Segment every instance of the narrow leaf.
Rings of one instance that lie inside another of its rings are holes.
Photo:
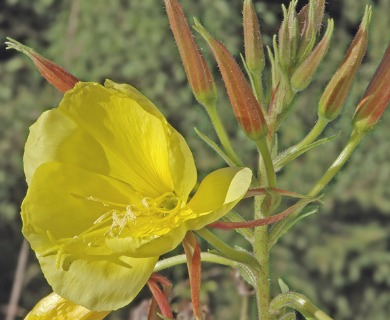
[[[212,140],[200,131],[195,127],[194,129],[197,135],[211,148],[231,167],[236,167],[236,165],[232,159]]]
[[[299,149],[294,146],[291,147],[286,150],[278,155],[274,160],[274,167],[276,172],[280,171],[281,169],[289,163],[297,158],[301,155],[314,148],[334,140],[340,135],[340,132],[336,134],[316,141],[304,147]]]
[[[313,214],[318,212],[318,207],[310,208],[308,208],[304,209],[302,213],[297,217],[293,219],[286,224],[279,228],[278,224],[271,228],[269,235],[269,248],[271,248],[278,240],[281,237],[290,229],[301,220]]]

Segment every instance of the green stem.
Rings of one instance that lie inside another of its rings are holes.
[[[297,151],[305,147],[315,140],[322,132],[329,122],[326,118],[319,117],[316,123],[309,133],[298,143],[295,145],[289,148],[284,152],[288,153],[286,152],[292,153]]]
[[[158,261],[154,269],[154,272],[160,272],[160,271],[177,265],[184,264],[188,261],[185,254],[181,254],[173,257],[168,258]],[[201,261],[204,262],[209,262],[227,266],[232,267],[232,268],[237,267],[238,263],[229,259],[210,253],[201,253]]]
[[[267,144],[266,138],[262,138],[257,144],[259,150],[261,154],[265,168],[268,184],[267,182],[268,187],[275,188],[276,186],[276,176],[271,156],[270,151]]]
[[[259,319],[264,320],[269,320],[270,318],[269,310],[270,296],[269,267],[269,260],[268,237],[268,226],[263,226],[255,228],[255,236],[254,247],[253,245],[254,254],[259,263],[261,267],[257,281],[256,296],[257,300],[258,310]],[[261,206],[264,196],[255,196],[255,219],[259,219],[265,217],[261,210]]]
[[[260,268],[258,261],[250,254],[246,252],[237,250],[231,247],[225,243],[213,233],[205,228],[195,231],[204,239],[222,253],[227,258],[246,265],[254,270],[259,270]]]
[[[253,248],[254,254],[261,267],[259,272],[255,290],[256,294],[257,307],[259,319],[264,320],[270,320],[271,318],[269,311],[270,295],[270,290],[269,257],[270,253],[268,243],[268,226],[255,227],[254,234],[254,239]],[[261,177],[267,176],[267,182],[263,179],[259,182],[261,187],[267,187],[276,188],[276,176],[271,156],[266,137],[265,137],[259,141],[257,145],[261,155],[259,161],[258,176]],[[255,196],[254,201],[254,205],[255,213],[254,218],[259,219],[268,217],[270,213],[268,209],[267,213],[262,211],[262,204],[265,199],[264,195],[260,196]]]
[[[337,158],[324,174],[317,182],[311,190],[307,195],[309,197],[313,197],[317,196],[334,177],[340,170],[350,157],[353,152],[356,148],[364,136],[364,134],[355,130],[351,133],[351,137],[346,145]],[[305,206],[304,199],[301,199],[297,204],[298,209],[283,220],[276,224],[272,229],[272,233],[277,235],[272,243],[269,243],[270,248],[274,245],[281,235],[283,234],[282,231],[288,223],[299,215],[301,211]],[[298,206],[301,202],[302,206]]]
[[[324,189],[324,188],[333,178],[340,170],[344,164],[345,164],[364,136],[361,132],[354,130],[349,141],[340,154],[330,167],[307,195],[313,197],[318,195],[320,191]]]
[[[215,105],[209,105],[204,107],[207,111],[211,120],[213,126],[222,145],[225,150],[226,154],[232,159],[237,166],[242,167],[244,166],[241,160],[236,153],[232,147],[230,141],[226,132],[222,124]]]
[[[249,299],[248,295],[243,295],[242,298],[241,307],[240,316],[240,320],[248,320],[248,315]]]
[[[262,82],[261,78],[261,74],[253,74],[255,73],[251,74],[251,80],[253,92],[254,92],[257,99],[261,107],[263,112],[265,113],[265,111],[263,105],[263,95],[264,97]]]

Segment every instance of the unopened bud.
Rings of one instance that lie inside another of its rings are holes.
[[[196,98],[204,107],[215,105],[217,93],[215,84],[210,71],[203,56],[201,54],[199,48],[196,44],[184,14],[177,0],[164,0],[169,21],[184,67],[189,83]]]
[[[8,49],[14,49],[18,51],[23,53],[31,59],[38,70],[45,79],[58,90],[63,93],[73,88],[74,86],[79,80],[67,71],[53,62],[47,59],[40,55],[32,49],[11,38],[7,38],[8,41],[6,43]]]
[[[265,64],[264,52],[262,42],[259,24],[255,9],[252,0],[245,0],[243,7],[243,21],[244,35],[245,57],[246,63],[249,70],[252,74],[257,75],[261,74],[264,68]]]
[[[272,124],[274,122],[278,122],[278,118],[280,119],[284,117],[291,102],[294,95],[293,91],[292,91],[289,78],[284,71],[280,68],[280,61],[278,55],[273,56],[271,51],[268,46],[268,52],[271,65],[272,83],[272,93],[270,101],[270,106],[268,112],[269,124]],[[276,36],[274,36],[273,41],[273,50],[275,53],[279,51],[276,39]],[[277,127],[274,127],[272,129],[276,131]]]
[[[315,29],[317,33],[319,33],[321,29],[322,25],[322,21],[324,16],[325,8],[325,0],[311,0],[311,2],[314,2],[315,12]]]
[[[315,73],[323,59],[328,50],[333,32],[334,26],[333,20],[329,18],[327,29],[322,39],[317,46],[313,51],[301,65],[295,70],[291,79],[291,85],[294,90],[299,91],[305,89],[310,83]]]
[[[372,129],[380,118],[388,105],[390,101],[390,45],[388,45],[385,53],[360,103],[357,108],[353,118],[353,124],[356,129],[361,132],[365,132]]]
[[[342,62],[334,75],[328,84],[320,100],[318,113],[320,117],[322,117],[330,121],[334,120],[339,114],[348,94],[367,47],[368,39],[368,29],[371,17],[371,7],[367,6],[363,19],[358,31],[349,48]]]
[[[298,14],[297,16],[299,24],[300,35],[297,55],[297,59],[298,63],[302,61],[307,58],[307,57],[311,52],[314,46],[316,41],[315,22],[315,8],[313,0],[309,4],[305,5]]]
[[[243,74],[236,62],[222,43],[213,38],[201,24],[196,19],[195,21],[196,29],[208,43],[217,61],[231,103],[236,117],[240,125],[249,138],[255,141],[257,141],[267,135],[268,130],[266,121],[260,106]]]
[[[297,0],[292,0],[287,10],[284,5],[282,6],[284,18],[280,28],[278,36],[279,50],[279,58],[281,65],[284,70],[288,72],[294,64],[297,52],[299,36],[299,29],[297,15],[295,10],[297,4]]]

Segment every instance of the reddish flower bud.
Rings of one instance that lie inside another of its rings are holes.
[[[80,81],[78,79],[64,69],[56,64],[40,55],[32,49],[11,38],[7,38],[7,49],[14,49],[25,54],[31,59],[38,70],[45,79],[59,91],[63,93],[73,88],[76,83]]]
[[[322,39],[317,46],[313,51],[301,65],[295,70],[291,79],[291,85],[295,90],[299,91],[304,89],[308,86],[312,79],[314,74],[318,68],[328,50],[334,27],[333,19],[329,19],[327,29]]]
[[[244,35],[245,57],[247,66],[250,72],[255,75],[259,75],[263,71],[265,64],[264,52],[261,37],[260,29],[258,20],[254,6],[252,0],[245,0],[243,7],[243,21]]]
[[[358,31],[349,48],[342,62],[334,75],[328,84],[320,100],[318,113],[320,117],[322,117],[330,121],[334,120],[339,114],[349,92],[353,81],[366,51],[368,40],[368,29],[371,17],[371,7],[367,6],[363,19]]]
[[[212,50],[219,66],[226,89],[236,117],[240,125],[249,138],[255,141],[257,141],[267,135],[268,130],[266,121],[259,104],[254,95],[250,87],[238,65],[223,44],[212,37],[202,25],[196,20],[195,21],[196,29],[203,37],[207,42]]]
[[[390,100],[390,45],[388,45],[385,53],[360,103],[357,108],[353,118],[353,124],[356,129],[361,132],[365,132],[372,129],[380,118],[388,105]]]
[[[216,87],[210,71],[205,60],[201,54],[199,49],[195,42],[184,14],[177,0],[164,0],[169,21],[184,67],[189,83],[196,98],[199,102],[206,107],[215,104],[216,98]]]

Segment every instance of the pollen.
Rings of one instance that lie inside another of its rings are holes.
[[[154,236],[160,236],[167,233],[182,223],[188,216],[188,210],[183,209],[184,203],[172,192],[167,192],[156,198],[144,197],[137,203],[133,203],[126,206],[123,211],[112,211],[105,214],[97,220],[98,224],[111,218],[111,227],[105,236],[114,237],[133,237],[138,238]]]

